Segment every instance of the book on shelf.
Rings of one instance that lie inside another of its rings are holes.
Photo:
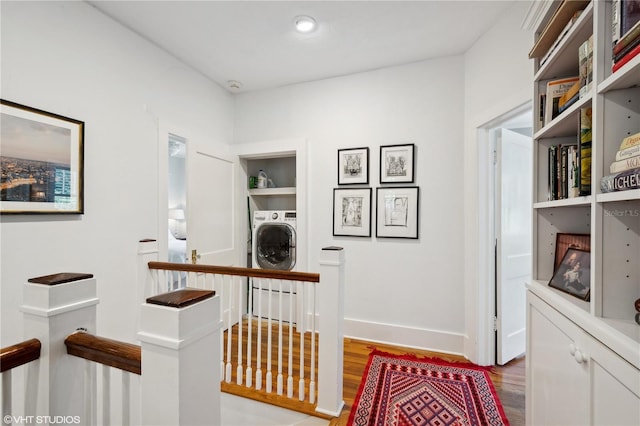
[[[561,96],[558,102],[558,113],[561,113],[574,103],[579,97],[580,85],[580,81],[576,81],[566,93]]]
[[[640,168],[640,156],[635,156],[629,158],[613,162],[610,166],[609,174],[610,173],[612,174],[636,168]]]
[[[625,149],[640,145],[640,132],[639,132],[632,135],[625,137],[622,141],[619,148],[619,151],[625,150]]]
[[[640,44],[640,36],[638,36],[638,38],[634,40],[619,52],[613,56],[613,62],[614,64],[618,62],[622,59],[628,54],[639,44]]]
[[[548,168],[549,172],[548,179],[548,200],[551,201],[577,197],[579,194],[579,173],[578,150],[577,145],[551,145],[548,150]]]
[[[630,51],[616,62],[613,64],[612,68],[612,72],[616,72],[617,71],[640,53],[640,44],[638,45],[637,45]]]
[[[578,49],[578,59],[580,83],[580,98],[584,97],[591,91],[593,75],[593,37],[591,36],[581,44]]]
[[[640,38],[640,21],[638,21],[629,32],[616,43],[614,45],[612,50],[612,54],[614,58],[621,52],[639,38]]]
[[[576,10],[573,14],[553,43],[546,53],[542,56],[539,62],[539,66],[542,66],[554,52],[559,44],[560,44],[567,34],[575,22],[579,17],[584,10]]]
[[[632,157],[636,157],[634,156],[640,155],[640,145],[636,145],[623,149],[617,151],[615,161],[619,161]]]
[[[554,49],[554,48],[564,36],[568,30],[569,23],[573,23],[577,18],[576,12],[581,11],[589,4],[590,0],[574,0],[570,1],[566,0],[559,3],[553,14],[540,34],[529,53],[529,58],[539,58]]]
[[[592,147],[592,108],[590,107],[580,109],[579,147],[580,169],[580,174],[579,195],[584,196],[591,195],[591,167],[592,159],[591,155]]]
[[[604,176],[601,181],[601,191],[604,193],[636,189],[640,188],[640,168],[635,168],[615,174]]]
[[[612,0],[611,4],[612,40],[613,46],[621,40],[625,38],[630,31],[632,31],[636,23],[640,21],[640,0]]]
[[[561,97],[570,90],[573,85],[577,82],[579,82],[579,77],[571,77],[549,81],[547,85],[545,105],[545,124],[547,124],[559,115],[559,102]]]

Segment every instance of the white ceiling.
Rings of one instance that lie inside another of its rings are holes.
[[[257,90],[322,79],[445,56],[461,54],[471,47],[480,36],[489,29],[515,0],[425,1],[262,1],[89,1],[92,5],[227,89],[229,80],[242,82],[242,89],[228,89],[235,92]],[[297,15],[311,15],[319,22],[318,30],[306,35],[294,32],[293,21]]]

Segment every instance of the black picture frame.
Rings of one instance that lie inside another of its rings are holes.
[[[419,239],[419,187],[415,186],[410,187],[383,187],[377,188],[376,199],[376,237],[381,238],[394,238]]]
[[[590,297],[590,252],[586,250],[570,247],[567,250],[553,276],[549,283],[549,286],[557,289],[585,301],[589,301]]]
[[[338,149],[338,185],[344,185],[369,184],[369,147],[358,148]]]
[[[334,188],[333,195],[333,236],[371,237],[371,214],[372,208],[371,204],[372,188]]]
[[[2,99],[0,99],[0,120],[2,131],[0,151],[0,162],[2,170],[2,177],[0,195],[0,213],[4,215],[9,214],[84,214],[84,122]]]
[[[398,145],[386,145],[380,147],[380,184],[393,183],[413,183],[415,178],[415,144],[400,144]]]

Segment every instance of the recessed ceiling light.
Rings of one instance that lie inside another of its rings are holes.
[[[295,19],[295,26],[297,31],[303,33],[307,33],[311,32],[316,28],[317,24],[314,18],[307,16],[297,16]]]
[[[234,80],[228,80],[227,83],[229,88],[234,90],[238,90],[242,88],[242,83],[238,81]]]

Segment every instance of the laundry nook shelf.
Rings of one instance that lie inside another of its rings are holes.
[[[249,195],[254,196],[296,196],[296,187],[283,187],[281,188],[269,188],[249,189]]]

